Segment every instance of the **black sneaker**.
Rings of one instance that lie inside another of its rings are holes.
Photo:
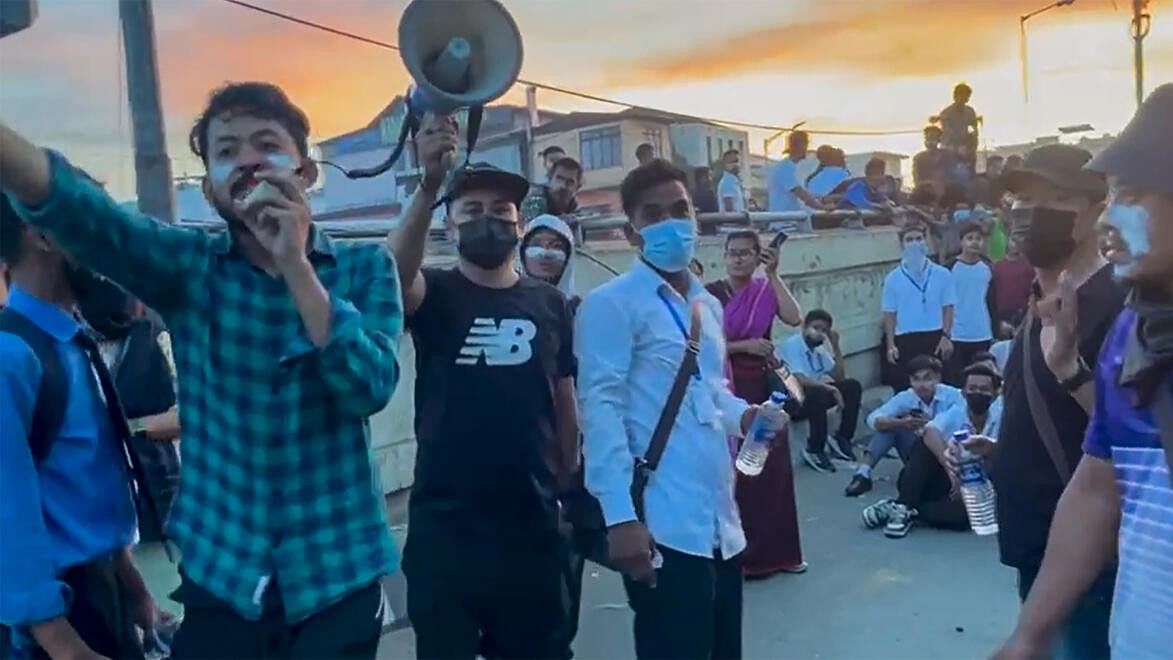
[[[827,474],[834,473],[838,470],[824,452],[814,452],[808,449],[804,449],[802,453],[803,460],[813,469],[819,472]]]
[[[832,438],[831,442],[828,443],[828,447],[837,458],[847,461],[855,461],[854,446],[850,439]]]
[[[845,495],[849,497],[857,497],[872,490],[873,484],[870,478],[857,473],[853,477],[849,484],[845,490]]]
[[[888,520],[885,527],[884,534],[890,538],[903,538],[909,533],[917,514],[916,510],[899,503],[892,504]]]

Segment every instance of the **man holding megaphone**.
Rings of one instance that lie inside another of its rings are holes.
[[[440,190],[457,143],[457,126],[448,116],[425,117],[416,138],[417,158],[424,171],[418,191],[391,243],[404,287],[404,304],[417,353],[416,422],[418,454],[410,506],[411,527],[404,552],[404,571],[408,584],[408,614],[415,631],[418,657],[425,658],[547,658],[564,657],[569,645],[564,582],[566,560],[559,529],[557,492],[569,489],[579,456],[574,386],[571,314],[563,294],[548,282],[519,275],[513,265],[523,228],[519,207],[530,185],[523,177],[478,163],[456,169],[442,197]],[[447,206],[447,230],[457,238],[458,265],[450,269],[422,268],[432,209],[438,202]]]

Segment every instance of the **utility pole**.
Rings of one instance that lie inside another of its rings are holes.
[[[1133,14],[1131,22],[1131,32],[1134,43],[1134,60],[1136,101],[1138,107],[1144,102],[1144,76],[1143,41],[1151,29],[1151,15],[1147,12],[1149,1],[1145,0],[1133,0]]]
[[[128,96],[132,120],[138,205],[142,212],[166,223],[173,223],[175,219],[171,165],[166,149],[155,41],[152,0],[119,0],[119,13],[125,49]]]

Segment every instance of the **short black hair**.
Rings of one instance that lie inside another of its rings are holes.
[[[974,220],[970,220],[961,224],[959,230],[958,237],[962,239],[969,234],[974,233],[979,233],[984,239],[985,233],[981,224]]]
[[[759,236],[757,232],[749,229],[742,229],[727,233],[725,240],[725,249],[728,250],[729,244],[735,240],[750,240],[753,244],[753,249],[760,254],[761,248],[761,244]]]
[[[11,267],[15,265],[19,260],[23,246],[23,234],[26,224],[17,214],[6,195],[0,192],[0,259]]]
[[[955,101],[964,102],[968,102],[972,96],[972,88],[965,83],[960,83],[953,88],[953,97]]]
[[[737,149],[727,149],[722,155],[723,159],[731,155],[735,155],[740,156],[741,152]]]
[[[653,159],[653,160],[630,171],[623,180],[620,186],[621,203],[625,212],[629,218],[633,216],[640,196],[649,189],[668,182],[676,181],[681,183],[687,189],[688,183],[686,173],[678,167],[663,159]]]
[[[987,165],[991,163],[1000,162],[1004,162],[1005,160],[1002,155],[995,154],[987,156],[986,161]]]
[[[831,314],[824,309],[818,308],[807,313],[804,319],[804,326],[810,324],[815,321],[824,321],[828,327],[833,327],[833,318]]]
[[[652,144],[648,143],[642,143],[637,146],[635,153],[638,158],[641,155],[654,155],[654,148]]]
[[[551,145],[542,150],[539,154],[539,156],[544,158],[553,153],[567,153],[565,149],[558,145]]]
[[[790,146],[797,144],[803,144],[809,147],[810,137],[807,132],[799,130],[794,130],[789,133],[787,137],[787,152],[790,152]]]
[[[189,146],[192,152],[207,165],[208,161],[208,129],[211,121],[227,114],[238,114],[276,121],[289,133],[303,158],[307,157],[309,152],[308,138],[310,131],[309,120],[305,113],[295,105],[281,89],[273,84],[260,82],[241,82],[226,84],[212,92],[204,109],[198,117],[189,134]]]
[[[921,371],[928,370],[940,376],[943,371],[943,366],[941,361],[937,358],[931,355],[922,355],[915,356],[909,363],[907,371],[910,377]]]
[[[971,376],[988,377],[990,378],[995,389],[1000,389],[1002,384],[1002,378],[997,372],[985,364],[971,364],[963,370],[963,383],[968,381]]]
[[[925,225],[918,222],[910,222],[899,229],[898,234],[898,239],[902,242],[907,235],[914,232],[922,234],[926,239],[929,235],[928,229]]]
[[[882,174],[886,169],[886,164],[884,160],[877,157],[873,157],[866,162],[865,169],[865,174],[871,174],[875,171]]]
[[[563,157],[555,162],[551,167],[551,173],[559,169],[566,170],[577,174],[580,183],[583,176],[584,170],[581,164],[575,159],[571,157]]]
[[[971,359],[971,364],[976,364],[986,362],[997,362],[996,357],[991,353],[987,351],[981,351],[973,355]]]
[[[926,126],[923,130],[924,135],[934,134],[938,136],[943,136],[943,129],[935,124],[931,124]]]

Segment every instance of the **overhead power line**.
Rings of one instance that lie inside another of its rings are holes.
[[[656,113],[691,117],[707,122],[737,127],[772,131],[789,132],[794,128],[782,126],[752,123],[726,119],[707,117],[667,110],[611,98],[540,82],[518,78],[518,83],[549,91],[592,101]],[[317,30],[383,48],[398,51],[398,45],[354,33],[241,0],[223,0],[223,2]],[[886,130],[829,130],[804,128],[805,133],[836,136],[882,136],[920,134],[922,129]]]

